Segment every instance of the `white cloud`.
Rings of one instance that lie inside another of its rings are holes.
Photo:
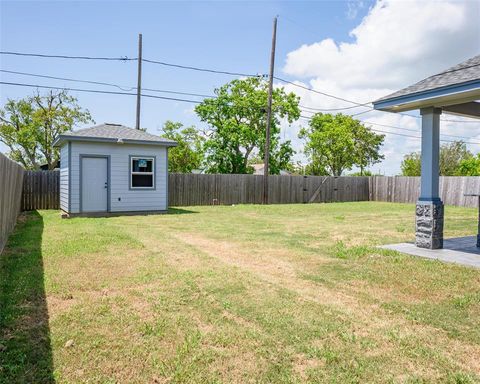
[[[354,101],[368,102],[395,91],[480,53],[480,3],[476,1],[399,1],[388,0],[377,2],[356,28],[350,32],[354,42],[337,42],[329,38],[310,45],[304,45],[288,54],[282,71],[301,80],[301,84]],[[387,159],[379,167],[388,174],[399,173],[399,164],[404,154],[419,148],[418,140],[388,134],[383,148]],[[419,119],[397,115],[371,112],[357,117],[363,120],[419,130]],[[301,105],[325,108],[336,108],[353,105],[348,103],[316,94],[288,85],[287,90],[294,91],[302,97]],[[445,123],[441,132],[471,137],[478,136],[480,124]],[[416,135],[412,132],[376,127],[380,130]],[[360,112],[362,108],[347,110],[351,113]],[[444,119],[458,120],[458,117],[444,116]],[[478,150],[479,146],[470,148]]]

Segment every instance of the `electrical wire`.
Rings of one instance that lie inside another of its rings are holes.
[[[142,59],[142,61],[153,64],[157,64],[159,65],[178,68],[211,73],[222,74],[234,76],[251,77],[264,77],[264,74],[250,74],[238,72],[225,71],[206,68],[176,64],[161,61],[146,59]]]
[[[136,87],[126,86],[110,83],[94,81],[68,78],[59,77],[44,75],[30,73],[24,72],[20,72],[0,69],[0,72],[35,77],[67,81],[84,83],[100,85],[110,86],[115,87],[124,91],[129,91],[136,90]],[[213,98],[217,96],[201,94],[184,92],[167,90],[147,88],[142,88],[143,90],[153,92],[164,93],[177,94],[189,96],[196,96],[198,97]]]
[[[318,94],[332,98],[353,104],[357,107],[362,106],[366,106],[370,107],[371,103],[372,102],[363,103],[359,103],[340,97],[327,93],[316,90],[284,79],[276,76],[274,76],[274,79],[278,80],[285,83],[301,88]],[[343,109],[347,109],[356,108],[353,106],[351,107],[341,108]]]
[[[370,107],[371,102],[364,103],[360,103],[331,94],[313,89],[279,77],[273,76],[276,80],[328,97],[353,104],[352,106],[337,108],[324,109],[304,106],[304,108],[326,112],[331,111],[340,111],[352,109],[359,107]],[[105,57],[83,56],[55,55],[6,51],[0,51],[0,54],[7,55],[27,56],[32,57],[50,58],[71,59],[94,60],[121,61],[137,61],[139,58],[130,58],[126,56],[122,57]],[[234,76],[253,77],[266,77],[262,74],[251,74],[219,70],[183,65],[148,59],[142,59],[142,61],[155,64],[183,69],[212,73],[223,74]],[[178,92],[152,89],[148,89],[149,91],[156,92],[183,94],[183,95],[204,97],[207,95],[194,94],[183,92]],[[456,123],[477,123],[477,121],[441,119],[441,121]],[[419,119],[420,117],[401,112],[397,114]],[[480,64],[476,64],[463,68],[469,68],[479,66]],[[91,82],[92,84],[107,85],[112,84],[102,84],[99,82]],[[447,71],[441,73],[446,73],[460,70],[456,69]],[[121,86],[111,85],[121,89],[124,90]],[[69,81],[67,78],[62,80]],[[130,87],[132,90],[137,88]],[[366,111],[361,113],[367,113]]]
[[[36,88],[61,90],[70,91],[82,92],[103,94],[124,95],[132,96],[136,96],[138,94],[136,93],[122,92],[85,89],[74,88],[58,87],[38,85],[33,84],[17,83],[0,81],[0,84],[14,86],[19,86]],[[160,96],[145,94],[141,94],[142,97],[152,98],[166,100],[185,102],[197,104],[201,104],[201,101],[170,97]]]
[[[350,115],[352,117],[360,115],[374,111],[372,110],[374,109],[370,109],[365,111],[360,112]]]
[[[360,106],[355,106],[339,108],[323,108],[307,106],[303,105],[299,105],[299,107],[306,109],[308,109],[314,111],[322,112],[337,111],[347,110],[355,108],[357,108]],[[372,108],[368,109],[371,110],[371,109]]]
[[[413,129],[405,128],[397,126],[379,123],[372,122],[367,120],[365,120],[361,122],[363,123],[370,124],[383,127],[401,130],[404,131],[412,131],[410,132],[420,133],[418,129]],[[471,137],[463,136],[441,133],[442,136],[454,137],[455,138],[470,140],[473,138]],[[477,144],[477,142],[471,142],[476,144]],[[480,142],[478,142],[479,145],[480,143]],[[352,116],[354,115],[349,115]]]
[[[123,61],[138,61],[138,58],[130,58],[126,56],[122,57],[105,57],[83,56],[57,55],[42,54],[32,53],[27,53],[7,51],[0,51],[0,54],[5,55],[25,56],[30,57],[50,58],[71,59],[94,60]],[[203,68],[192,66],[183,65],[154,60],[142,58],[142,62],[144,62],[166,66],[197,71],[213,73],[230,75],[235,76],[254,77],[265,76],[261,74],[250,74],[238,72],[227,71],[210,69],[208,68]]]
[[[25,56],[31,57],[50,58],[71,59],[92,60],[115,61],[137,61],[139,58],[130,58],[126,56],[120,57],[103,57],[81,56],[57,55],[40,54],[34,53],[26,53],[7,51],[0,51],[0,54],[4,55]]]
[[[368,107],[368,110],[356,113],[351,116],[356,116],[376,110],[370,107],[371,102],[364,103],[360,103],[331,94],[313,89],[279,77],[273,76],[276,80],[328,97],[353,104],[355,105],[346,107],[325,109],[299,105],[301,108],[324,112],[335,111],[342,111],[362,107]],[[4,51],[0,51],[0,54],[49,58],[73,59],[92,60],[125,61],[135,61],[139,58],[117,57],[70,56],[66,55],[53,55]],[[178,68],[213,73],[249,77],[265,77],[260,74],[255,75],[245,73],[217,70],[192,66],[182,65],[147,59],[141,59],[145,62]],[[73,81],[99,85],[103,85],[116,87],[124,91],[135,90],[137,87],[124,87],[116,84],[101,82],[58,77],[21,72],[1,70],[3,72],[61,80],[66,81]],[[188,96],[214,98],[215,96],[200,94],[148,88],[143,89],[150,92],[177,94]],[[476,121],[472,121],[444,119],[440,121],[456,123],[479,123]],[[80,92],[87,92],[102,93],[102,91],[94,90],[77,90]],[[422,117],[403,113],[398,114],[418,119]],[[176,98],[158,97],[159,98],[183,101],[183,99]],[[153,97],[155,96],[145,94],[144,97]],[[478,66],[477,64],[468,67],[468,68]],[[65,88],[54,88],[57,89],[67,89]],[[41,88],[46,86],[37,86]]]
[[[401,133],[386,131],[381,130],[373,128],[370,127],[369,129],[375,132],[383,133],[388,134],[399,136],[412,138],[421,139],[421,136],[415,136]],[[382,126],[395,128],[399,129],[403,128],[380,124],[367,121],[363,121],[363,123]],[[463,141],[465,144],[480,145],[480,142]],[[453,143],[457,141],[453,140],[440,139],[441,142],[444,142]],[[300,118],[301,118],[310,122],[311,118],[304,116],[301,115]],[[408,130],[410,129],[406,129],[404,127],[403,130]],[[452,136],[450,135],[443,135],[446,136]]]
[[[0,81],[0,84],[14,86],[19,86],[37,88],[46,89],[67,90],[81,92],[103,94],[105,94],[136,96],[136,93],[124,92],[118,92],[98,90],[86,89],[63,87],[56,87],[31,84],[8,82]],[[200,104],[201,101],[178,98],[141,94],[142,97],[152,98],[164,100],[176,101]],[[362,121],[365,123],[389,128],[407,131],[417,132],[419,131],[411,129],[367,121]],[[444,136],[455,137],[457,138],[470,140],[472,138],[461,136],[444,134]],[[87,81],[86,80],[81,82],[87,82],[97,84],[105,84],[120,87],[114,84],[97,82]],[[304,119],[311,120],[311,116],[300,116]],[[353,116],[371,111],[371,110],[352,115]],[[39,75],[41,77],[54,78],[49,76]],[[13,71],[0,70],[3,72],[15,72]],[[480,144],[475,142],[468,142],[472,144]],[[65,78],[56,78],[60,80]],[[78,81],[72,79],[67,80]],[[313,112],[306,111],[306,112],[313,113]],[[178,93],[173,91],[171,92]]]
[[[375,123],[370,121],[365,120],[364,123],[375,125],[388,128],[397,129],[406,131],[410,131],[420,133],[418,130],[405,128],[400,127],[386,124],[379,123]],[[451,137],[462,139],[470,140],[473,138],[471,137],[463,136],[441,133],[441,135]],[[478,143],[476,142],[470,142],[476,144]],[[479,145],[480,143],[480,142],[478,142]]]
[[[115,87],[123,91],[131,91],[137,88],[135,87],[126,87],[110,83],[102,82],[97,81],[83,80],[68,78],[58,77],[46,75],[35,74],[31,73],[14,71],[8,70],[0,69],[0,72],[18,75],[35,77],[58,80],[75,82],[86,83],[90,84],[110,86]]]
[[[349,107],[337,108],[330,109],[330,111],[337,111],[351,109],[359,107],[369,107],[373,102],[360,103],[330,94],[313,89],[290,81],[274,76],[274,78],[285,83],[304,89],[308,91],[313,92],[318,94],[336,99],[342,101],[348,102],[355,105]],[[478,123],[478,121],[453,120],[451,119],[442,119],[440,120],[445,122],[464,123]],[[400,112],[396,114],[419,119],[422,117]],[[303,107],[309,109],[321,111],[328,111],[327,109],[323,109],[310,107]],[[359,114],[373,111],[384,112],[386,111],[376,110],[372,107],[369,111],[362,112]],[[480,64],[470,66],[472,67],[480,65]]]
[[[0,51],[0,54],[7,55],[27,56],[32,57],[71,59],[94,60],[121,61],[137,61],[139,58],[130,58],[126,56],[120,57],[105,57],[85,56],[53,55],[33,53],[29,53],[6,51]],[[298,87],[308,91],[349,103],[354,105],[348,107],[324,109],[311,107],[304,107],[309,109],[323,111],[338,111],[351,109],[362,106],[369,107],[373,102],[360,103],[331,94],[313,89],[279,77],[274,75],[275,80]],[[171,63],[148,59],[142,59],[142,61],[155,64],[183,69],[236,76],[251,77],[265,77],[265,74],[249,74],[245,73],[219,70]],[[463,69],[479,66],[480,64],[472,64],[474,65],[450,70],[439,73],[440,74],[448,73]],[[455,120],[447,119],[440,119],[443,121],[461,123],[478,123],[475,121]],[[416,116],[400,112],[398,114],[415,118],[421,118],[420,116]],[[158,91],[152,89],[150,91]],[[187,92],[185,95],[189,95]]]

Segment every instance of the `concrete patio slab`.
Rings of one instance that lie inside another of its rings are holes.
[[[444,262],[453,263],[464,265],[477,268],[480,268],[480,248],[476,248],[476,236],[467,236],[458,238],[444,239],[444,249],[433,249],[435,250],[420,248],[416,247],[414,243],[403,243],[379,246],[380,248],[393,250],[411,255],[437,260]]]

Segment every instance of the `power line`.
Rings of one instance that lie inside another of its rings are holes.
[[[321,111],[337,111],[351,109],[363,106],[364,107],[370,106],[373,102],[360,103],[340,97],[328,93],[322,92],[302,85],[277,77],[274,78],[283,82],[318,94],[354,104],[353,106],[340,108],[333,108],[329,110],[325,109],[310,107],[303,107],[309,109]],[[479,123],[476,121],[455,120],[447,119],[442,119],[440,120],[445,122],[466,123]],[[416,116],[405,113],[399,112],[397,114],[414,118],[420,119],[422,116]],[[385,113],[387,111],[376,110],[372,108],[368,111],[362,112],[360,113],[364,113],[372,111],[376,111]]]
[[[402,130],[406,131],[410,131],[420,133],[418,130],[411,129],[390,125],[378,123],[376,123],[368,121],[362,121],[365,123],[384,127]],[[440,133],[441,135],[451,137],[470,140],[473,138],[471,137],[453,135],[442,133]],[[472,142],[470,143],[480,144],[480,142]]]
[[[57,55],[42,54],[32,53],[28,53],[5,51],[0,51],[0,54],[5,55],[25,56],[30,57],[50,58],[71,59],[94,60],[123,61],[137,61],[139,58],[130,58],[126,56],[120,57],[105,57],[83,56]],[[235,76],[254,77],[262,76],[264,75],[255,74],[257,75],[238,72],[227,71],[183,65],[171,63],[155,60],[146,59],[142,59],[143,62],[184,69],[213,73],[223,74]]]
[[[372,128],[369,128],[373,131],[388,134],[392,134],[394,135],[407,137],[421,139],[421,137],[417,136],[408,135],[394,132],[384,131]],[[480,145],[480,142],[476,142],[464,141],[465,144],[478,145]],[[444,142],[452,143],[456,142],[455,140],[439,139],[439,141]]]
[[[0,69],[0,73],[1,72],[19,75],[35,77],[66,81],[92,84],[99,85],[110,86],[118,88],[124,91],[131,91],[136,90],[136,87],[120,85],[112,83],[102,82],[96,81],[84,80],[69,78],[59,77],[22,72],[7,70]],[[147,88],[144,87],[143,90],[153,92],[164,93],[177,94],[189,96],[203,97],[208,98],[212,98],[217,97],[213,95],[209,95],[193,93],[159,89]]]
[[[103,94],[121,95],[132,96],[136,96],[136,93],[125,92],[109,91],[86,89],[61,87],[45,86],[33,84],[6,82],[0,81],[0,84],[14,86],[30,87],[32,88],[49,89],[73,91],[79,92]],[[142,94],[143,97],[165,100],[184,102],[196,104],[200,104],[201,101],[178,98],[159,96],[146,94]],[[367,121],[363,121],[363,123],[408,131],[415,131],[410,129]],[[416,138],[421,138],[421,137],[392,132],[377,130],[373,128],[369,128],[374,131],[407,137]],[[446,136],[470,139],[472,138],[443,134]],[[310,121],[311,117],[301,115],[300,118]],[[475,142],[465,141],[466,144],[480,144],[480,142]],[[453,142],[455,141],[442,139],[439,141],[448,142]]]
[[[112,83],[101,82],[97,81],[83,80],[68,78],[51,76],[47,75],[35,74],[31,73],[14,71],[8,70],[0,69],[0,72],[19,75],[26,76],[36,77],[50,79],[66,81],[85,83],[99,85],[110,86],[115,87],[124,91],[130,91],[135,89],[135,87],[130,87],[117,85]]]
[[[275,79],[288,84],[316,93],[325,96],[333,98],[339,100],[354,104],[358,107],[359,106],[366,106],[370,107],[371,102],[363,103],[359,103],[340,97],[327,93],[323,92],[304,86],[284,79],[276,76],[275,75]],[[354,108],[356,107],[350,107],[346,108],[341,108],[343,109],[347,109]]]
[[[476,63],[478,64],[474,64],[467,66],[461,66],[457,68],[453,68],[436,74],[431,77],[433,77],[449,73],[455,72],[461,70],[468,69],[474,67],[480,66],[480,63]]]
[[[263,74],[251,74],[236,72],[227,71],[204,68],[177,64],[169,63],[161,61],[146,59],[142,59],[142,61],[149,63],[165,66],[191,70],[210,73],[223,74],[234,76],[251,77],[263,77]]]
[[[322,109],[316,109],[313,111],[308,110],[308,107],[301,105],[299,105],[299,108],[304,111],[303,112],[315,114],[319,112],[323,113],[323,111],[327,111],[328,110]],[[356,116],[370,112],[374,111],[372,110],[374,109],[370,108],[367,110],[351,114],[348,115],[353,117]]]
[[[365,120],[361,122],[364,123],[383,127],[401,130],[405,131],[409,131],[413,132],[420,133],[418,129],[413,129],[405,128],[397,126],[385,124],[372,122],[367,120]],[[471,137],[463,136],[441,133],[441,135],[451,137],[463,139],[470,140],[473,138]],[[478,143],[476,142],[470,142],[476,144]],[[479,145],[480,143],[480,142],[478,142]],[[353,116],[355,115],[350,115]]]
[[[353,106],[340,108],[336,108],[326,109],[299,105],[300,108],[307,109],[314,111],[322,112],[333,111],[339,111],[357,108],[361,106],[367,107],[367,104],[362,105],[358,104]],[[439,119],[444,122],[461,123],[480,123],[479,121],[458,120],[446,119]],[[377,110],[371,107],[367,110],[350,116],[354,116],[370,112],[375,112],[386,113],[386,111]],[[416,116],[401,112],[397,112],[396,114],[413,118],[421,119],[421,116]],[[301,86],[292,82],[289,83],[291,84],[317,93],[321,91],[314,90],[310,88]],[[355,103],[354,101],[350,101],[351,103]],[[329,96],[326,93],[325,96]],[[330,97],[334,97],[332,94]],[[309,110],[305,112],[310,112]]]
[[[50,58],[71,59],[92,60],[115,61],[134,61],[139,60],[136,58],[130,58],[126,56],[120,57],[104,57],[82,56],[56,55],[41,54],[33,53],[26,53],[6,51],[0,51],[0,54],[4,55],[25,56],[31,57]]]
[[[331,111],[339,111],[351,109],[359,107],[370,107],[371,102],[361,103],[307,87],[285,79],[275,76],[274,78],[280,81],[308,91],[332,98],[352,104],[352,106],[337,108],[324,109],[304,106],[304,108],[326,112]],[[92,60],[125,61],[135,61],[139,58],[117,57],[103,57],[83,56],[53,55],[30,53],[26,53],[6,51],[0,51],[0,54],[9,55],[26,56],[48,58],[75,59]],[[218,70],[193,66],[183,65],[148,59],[142,59],[142,61],[155,64],[183,69],[212,73],[223,74],[234,76],[253,77],[264,77],[264,75],[260,74],[255,75],[246,73]],[[454,120],[448,119],[441,119],[441,121],[457,123],[479,123],[476,121]],[[422,117],[400,112],[397,114],[418,119]],[[194,96],[193,94],[183,93],[186,95]],[[469,67],[479,66],[480,64],[476,64]],[[149,90],[155,92],[156,90]]]
[[[253,74],[212,69],[186,65],[183,65],[161,61],[148,59],[141,59],[144,62],[182,69],[192,70],[197,71],[210,73],[223,74],[234,76],[251,77],[264,77],[264,74]],[[14,52],[4,51],[0,51],[0,54],[48,58],[74,59],[97,60],[109,60],[113,61],[116,60],[125,61],[138,60],[138,58],[119,57],[103,57],[81,56],[57,55],[53,55],[29,53]],[[319,109],[317,110],[326,111],[344,110],[358,107],[359,106],[365,106],[370,103],[362,104],[358,103],[306,87],[275,76],[275,79],[307,90],[340,100],[355,104],[355,106],[341,108]],[[83,82],[102,85],[112,85],[106,83],[85,81],[80,81]],[[74,81],[71,79],[60,79],[67,81]],[[113,85],[114,86],[118,87],[123,90],[121,86]],[[130,86],[130,90],[137,89]],[[315,110],[317,109],[312,107],[307,107]]]
[[[75,82],[98,85],[108,86],[115,87],[123,91],[131,91],[136,90],[136,87],[116,84],[112,83],[89,80],[85,80],[66,77],[61,77],[23,72],[0,69],[0,73],[1,72],[18,75],[35,77],[42,78],[65,81]],[[167,90],[160,89],[148,88],[143,87],[143,90],[151,92],[165,93],[207,98],[217,98],[217,95],[211,95],[195,93]],[[343,108],[322,109],[299,105],[300,108],[311,109],[317,111],[323,111],[342,110]],[[373,109],[370,109],[364,112],[358,113],[359,114],[365,113],[370,111]],[[312,113],[314,112],[307,111],[306,112]],[[351,116],[358,115],[356,114]]]
[[[136,96],[136,93],[123,92],[111,91],[95,90],[89,89],[69,88],[61,87],[45,86],[32,84],[19,83],[7,82],[0,81],[0,84],[6,85],[27,87],[47,89],[52,89],[61,90],[82,92],[91,93],[106,94],[121,95]],[[197,104],[201,103],[201,101],[178,98],[159,96],[146,94],[142,94],[142,98],[143,97],[166,100],[185,102]]]
[[[356,116],[371,112],[373,109],[370,109],[365,111],[359,112],[351,115],[349,115],[353,117]]]
[[[305,109],[308,109],[314,111],[323,112],[336,111],[347,110],[355,108],[357,108],[360,106],[354,106],[339,108],[321,108],[308,106],[300,105],[298,106]]]
[[[388,134],[412,138],[421,139],[421,136],[416,136],[405,134],[395,132],[385,131],[373,128],[370,127],[369,129],[375,132],[378,132]],[[409,129],[381,124],[365,121],[362,122],[369,124],[382,126],[405,130],[414,131]],[[476,142],[464,141],[465,145],[466,144],[480,145],[480,142]],[[447,142],[452,143],[456,140],[452,140],[440,139],[441,142]],[[301,115],[300,118],[302,118],[310,122],[311,118],[304,116]],[[451,135],[444,135],[447,136],[453,136]]]
[[[30,84],[7,82],[0,82],[0,84],[8,85],[40,88],[47,89],[68,90],[81,92],[94,93],[120,95],[127,95],[131,96],[136,95],[136,93],[104,91],[100,90],[84,89],[64,87],[56,87]],[[55,79],[70,81],[76,81],[86,83],[105,85],[113,86],[122,89],[122,87],[116,84],[83,80],[56,77],[44,75],[39,75],[21,72],[4,70],[0,70],[2,72],[11,73]],[[141,95],[148,98],[194,103],[198,105],[201,101],[178,98],[158,96],[146,94]],[[167,93],[179,94],[193,96],[200,96],[212,98],[217,96],[212,96],[174,91],[161,90],[146,88],[143,89],[146,91],[153,91]],[[365,123],[405,131],[418,132],[418,130],[411,129],[390,125],[366,121],[362,121]],[[471,137],[446,134],[441,134],[444,136],[453,137],[463,139],[471,140]],[[354,116],[372,111],[370,110],[351,115]],[[302,116],[302,118],[310,120],[312,117]],[[137,89],[134,87],[130,87],[131,90]],[[303,112],[314,113],[308,111]]]

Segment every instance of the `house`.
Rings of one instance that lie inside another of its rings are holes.
[[[168,148],[177,145],[174,141],[118,124],[106,123],[89,128],[62,133],[55,140],[53,145],[60,148],[60,205],[64,217],[77,216],[122,214],[129,213],[164,213],[168,207]]]
[[[252,166],[254,170],[253,174],[256,175],[263,175],[264,173],[264,165],[263,163],[259,163],[257,164],[253,164]],[[291,175],[291,172],[284,170],[280,170],[280,175]]]

